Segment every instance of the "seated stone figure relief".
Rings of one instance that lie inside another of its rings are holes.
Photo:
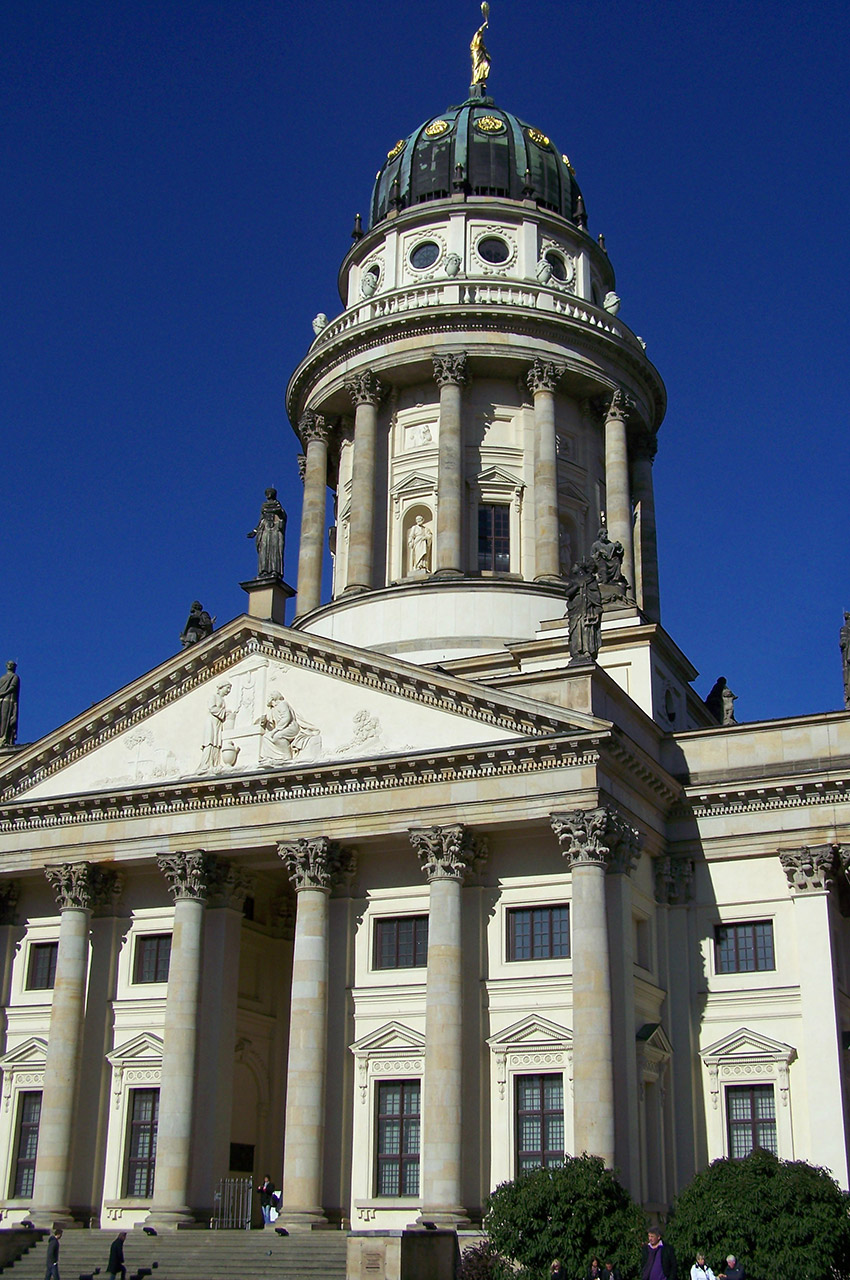
[[[263,732],[259,757],[261,764],[277,764],[302,757],[315,759],[321,753],[321,731],[299,717],[282,692],[274,690],[269,697],[266,710],[258,722]]]

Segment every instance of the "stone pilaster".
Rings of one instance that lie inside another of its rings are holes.
[[[557,455],[555,419],[555,390],[564,372],[564,366],[537,358],[526,376],[534,398],[535,438],[534,467],[534,486],[536,581],[560,581]]]
[[[373,588],[374,535],[377,433],[378,407],[386,389],[374,372],[367,370],[346,381],[346,386],[355,407],[354,447],[349,532],[347,591],[363,591]]]
[[[629,870],[639,845],[639,834],[611,809],[601,806],[591,810],[577,810],[553,814],[550,821],[572,873],[571,940],[573,983],[573,1088],[576,1150],[600,1156],[611,1167],[615,1158],[615,1131],[611,973],[605,897],[605,873],[609,869]]]
[[[634,552],[628,457],[627,424],[632,405],[631,399],[618,388],[613,394],[606,416],[605,425],[606,515],[607,528],[612,541],[621,543],[624,549],[622,572],[630,585],[634,584]]]
[[[298,568],[297,593],[297,617],[318,608],[321,600],[322,565],[324,541],[329,429],[323,417],[308,410],[299,421],[299,435],[306,452],[303,480],[304,486]]]
[[[197,1047],[204,911],[209,889],[209,879],[216,861],[203,851],[159,855],[157,863],[174,901],[172,943],[163,1037],[164,1043],[161,1083],[155,1182],[153,1202],[146,1223],[158,1229],[171,1229],[195,1220],[188,1202],[193,1113],[195,1097],[195,1067]]]
[[[60,913],[59,944],[49,1028],[31,1220],[39,1227],[48,1227],[54,1222],[66,1225],[72,1224],[69,1202],[72,1139],[76,1112],[83,1036],[91,913],[105,895],[112,895],[116,873],[82,862],[44,867],[45,874],[55,894]]]
[[[468,383],[468,359],[465,352],[436,354],[432,356],[434,375],[440,390],[439,447],[435,571],[440,576],[459,576],[463,570],[462,533],[463,469],[463,446],[461,416],[462,388]]]
[[[635,566],[636,581],[635,588],[636,599],[642,610],[650,620],[660,621],[660,604],[656,523],[652,467],[657,448],[657,440],[655,434],[645,428],[632,441],[632,463],[633,491],[636,513]]]
[[[421,1191],[422,1210],[419,1221],[452,1228],[469,1220],[462,1204],[462,992],[461,905],[463,879],[478,854],[476,847],[463,825],[410,829],[409,836],[430,886],[428,957],[426,991],[426,1044],[422,1106]]]
[[[335,884],[350,866],[352,854],[325,837],[278,844],[278,853],[285,864],[297,896],[293,958],[283,1171],[283,1200],[279,1220],[290,1231],[307,1230],[326,1221],[322,1205],[323,1161],[328,1008],[329,896]]]
[[[20,885],[18,881],[8,879],[0,880],[0,1006],[5,1007],[9,1004],[12,965],[14,956],[14,929],[17,923],[17,910],[20,894]]]

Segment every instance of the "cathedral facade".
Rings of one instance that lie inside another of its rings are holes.
[[[286,411],[300,443],[304,490],[294,622],[284,625],[283,516],[270,489],[255,531],[259,572],[245,584],[248,612],[225,625],[187,627],[183,651],[36,743],[0,752],[0,1001],[3,1007],[0,1208],[3,1223],[75,1221],[172,1227],[210,1218],[217,1181],[233,1172],[282,1186],[281,1222],[291,1231],[332,1223],[367,1229],[474,1223],[496,1184],[583,1150],[603,1157],[649,1214],[664,1215],[677,1191],[711,1160],[761,1148],[826,1166],[848,1186],[850,713],[736,724],[729,695],[708,706],[691,687],[697,672],[661,625],[652,468],[667,397],[641,340],[620,320],[613,267],[589,220],[571,163],[546,134],[494,103],[480,47],[468,99],[429,119],[390,150],[377,176],[367,229],[358,226],[340,272],[341,314],[314,321],[315,339],[288,384]]]

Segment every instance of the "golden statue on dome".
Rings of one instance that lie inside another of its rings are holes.
[[[490,56],[484,42],[484,32],[489,24],[489,5],[485,0],[481,5],[481,11],[484,21],[473,37],[470,46],[472,65],[472,85],[486,84],[490,70]]]

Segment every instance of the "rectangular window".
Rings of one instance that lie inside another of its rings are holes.
[[[58,942],[34,943],[30,948],[27,984],[27,990],[44,990],[53,989],[55,982],[55,977],[58,952]]]
[[[125,1195],[129,1197],[149,1199],[153,1196],[156,1153],[159,1100],[159,1089],[133,1089],[130,1094],[130,1111],[125,1180]]]
[[[478,506],[478,571],[502,572],[510,572],[510,511],[507,505],[488,504]]]
[[[565,958],[570,957],[569,908],[566,904],[548,907],[512,909],[507,912],[508,924],[508,961],[540,959]]]
[[[428,942],[428,915],[384,919],[376,921],[374,939],[374,969],[386,969],[422,967],[427,966]]]
[[[146,935],[137,937],[135,951],[134,982],[139,984],[164,983],[168,982],[172,934]]]
[[[564,1159],[564,1120],[563,1075],[555,1074],[520,1076],[516,1078],[516,1174],[544,1167],[562,1164]]]
[[[390,1197],[419,1196],[420,1110],[420,1083],[417,1079],[408,1081],[377,1082],[377,1152],[376,1195]]]
[[[42,1097],[41,1092],[27,1092],[19,1095],[18,1114],[18,1123],[13,1181],[11,1194],[13,1198],[31,1198],[33,1191]]]
[[[761,1086],[730,1086],[726,1088],[726,1095],[729,1154],[732,1159],[743,1159],[755,1149],[760,1148],[778,1156],[774,1094],[773,1085]]]
[[[715,926],[716,973],[739,973],[775,970],[773,927],[771,920]]]

